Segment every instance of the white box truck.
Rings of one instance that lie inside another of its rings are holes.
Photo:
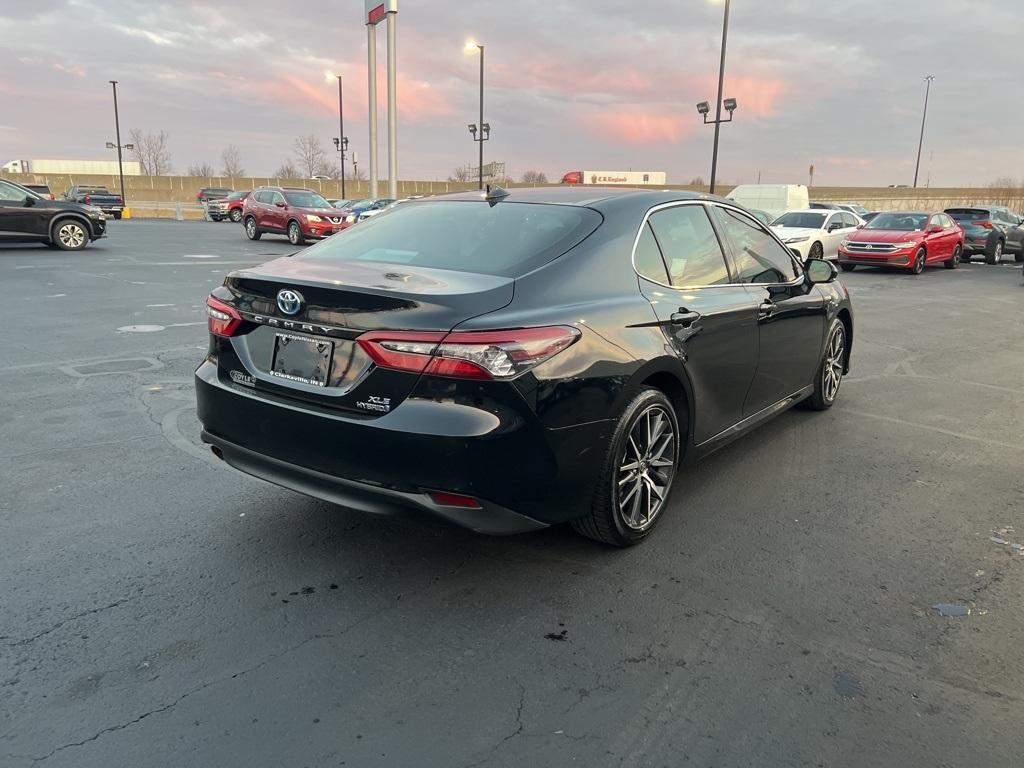
[[[736,202],[746,208],[763,211],[775,218],[790,210],[806,210],[809,206],[809,199],[807,187],[803,185],[750,184],[737,186],[730,192],[725,197]]]
[[[114,160],[72,160],[50,159],[13,160],[3,166],[4,171],[16,173],[83,175],[91,174],[98,175],[115,175],[119,173],[118,162]],[[142,176],[141,165],[138,161],[124,160],[123,165],[123,171],[126,176]]]
[[[642,186],[647,185],[664,185],[666,181],[666,173],[651,171],[588,171],[571,171],[562,176],[561,183],[565,184],[606,185]]]

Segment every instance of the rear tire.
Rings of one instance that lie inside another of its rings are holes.
[[[1001,262],[1004,249],[1004,245],[1002,240],[997,240],[990,253],[986,254],[985,259],[986,263],[990,265],[998,264]]]
[[[117,220],[121,220],[122,216],[122,212],[113,212],[112,214],[114,219]]]
[[[856,265],[847,263],[840,263],[839,265],[841,270],[844,272],[851,272],[856,269]]]
[[[52,228],[52,241],[56,247],[62,250],[75,251],[85,248],[90,239],[90,235],[85,226],[79,220],[66,218],[57,221]]]
[[[292,220],[288,225],[287,236],[290,243],[295,246],[304,245],[305,243],[305,239],[302,233],[300,226],[297,221]]]
[[[242,215],[242,211],[236,208],[230,212],[229,217],[232,222],[237,223],[241,221]]]
[[[245,232],[248,239],[255,241],[259,240],[262,234],[256,224],[255,218],[250,216],[245,221]]]
[[[958,244],[955,248],[954,252],[951,258],[943,263],[944,267],[948,269],[955,269],[959,266],[961,255],[961,246]]]
[[[669,499],[681,451],[681,440],[677,417],[673,405],[663,392],[657,389],[645,388],[626,406],[615,427],[595,489],[590,512],[585,516],[571,522],[572,528],[586,537],[615,546],[624,547],[636,544],[646,537],[662,517]]]
[[[838,318],[832,322],[819,369],[815,377],[814,392],[804,403],[808,409],[822,411],[831,408],[837,398],[845,367],[847,341],[845,324]]]
[[[919,248],[915,255],[914,261],[911,268],[911,273],[916,276],[922,274],[925,268],[926,253],[924,248]]]

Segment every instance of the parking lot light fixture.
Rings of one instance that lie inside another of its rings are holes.
[[[115,120],[116,145],[107,141],[107,148],[116,148],[118,157],[120,189],[122,206],[126,203],[125,196],[122,151],[124,149],[134,149],[134,146],[130,144],[126,145],[121,144],[119,125],[119,117],[117,97],[117,87],[118,81],[113,80],[109,81],[112,85]]]
[[[710,112],[710,104],[706,101],[702,101],[696,105],[697,110],[700,115],[705,116]]]
[[[714,123],[714,134],[710,183],[709,190],[712,195],[715,191],[720,127],[723,122],[731,122],[737,103],[733,98],[723,100],[723,92],[728,30],[731,0],[724,0],[723,28],[715,116],[714,120],[709,120],[710,106],[706,101],[700,102],[697,106],[698,113],[702,116],[705,124]],[[725,119],[721,118],[723,105],[729,113],[729,117]]]

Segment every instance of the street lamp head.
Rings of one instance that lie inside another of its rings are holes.
[[[106,148],[111,149],[117,148],[116,147],[116,146],[113,142],[107,141],[106,144]]]
[[[324,78],[325,82],[331,82],[337,79],[341,80],[341,75],[330,71],[325,69],[324,74]]]
[[[484,46],[471,39],[466,42],[464,49],[465,52],[470,53],[476,52],[478,49],[482,49]]]
[[[332,141],[336,149],[338,149],[340,144],[340,139],[337,137],[333,137]]]
[[[124,148],[128,150],[133,150],[135,149],[134,144],[129,143],[129,144],[124,145]]]
[[[709,114],[710,110],[710,104],[706,101],[702,101],[696,105],[697,110],[700,115],[705,115]]]
[[[723,105],[726,110],[731,113],[737,108],[737,100],[734,98],[727,98],[723,100]]]
[[[343,149],[347,150],[349,143],[349,141],[347,137],[342,137],[341,143],[343,148]]]
[[[489,123],[484,122],[481,127],[484,138],[488,138],[491,129]]]
[[[468,127],[469,132],[475,136],[477,132],[477,128],[476,124],[469,124]]]

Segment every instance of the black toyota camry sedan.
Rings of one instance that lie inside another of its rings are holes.
[[[731,201],[684,192],[562,188],[462,193],[406,203],[298,254],[230,274],[208,299],[210,347],[195,376],[202,436],[219,458],[247,473],[305,494],[367,512],[425,512],[485,533],[512,533],[568,522],[586,536],[621,547],[643,540],[663,515],[680,469],[799,402],[819,410],[832,406],[849,365],[854,323],[849,297],[830,262],[800,262],[767,228]]]

